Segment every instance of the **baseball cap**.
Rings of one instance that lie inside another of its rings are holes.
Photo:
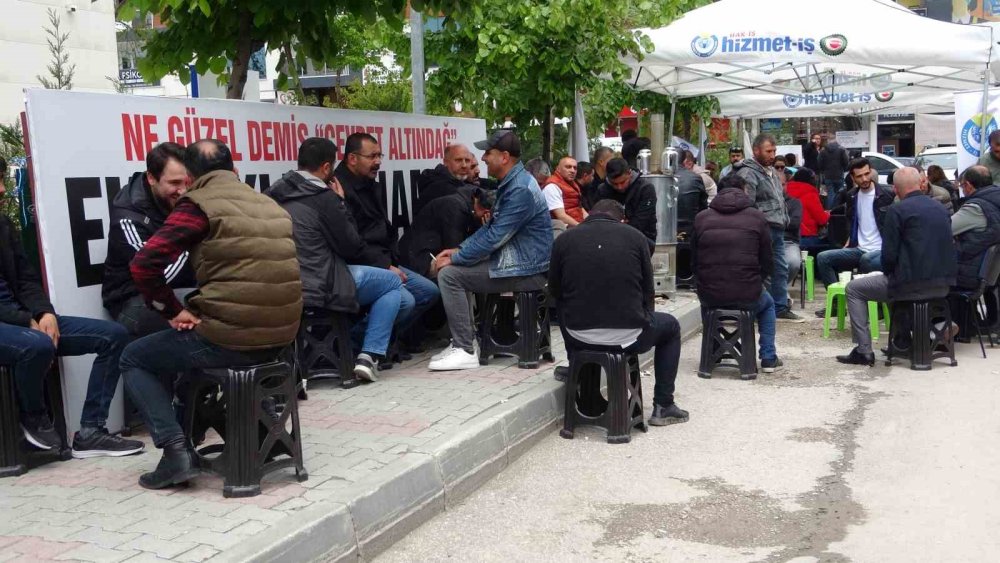
[[[478,149],[486,151],[493,149],[500,151],[508,152],[512,156],[519,157],[521,152],[521,148],[519,139],[515,132],[509,129],[498,129],[487,140],[475,142],[474,146]]]

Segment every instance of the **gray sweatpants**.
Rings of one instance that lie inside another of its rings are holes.
[[[442,302],[445,309],[454,346],[470,353],[474,352],[475,329],[473,325],[472,298],[474,293],[496,293],[541,290],[548,280],[544,274],[528,276],[503,278],[490,278],[488,260],[472,266],[447,266],[438,273],[438,281]]]
[[[846,287],[847,305],[851,326],[853,340],[856,344],[859,352],[865,354],[873,353],[869,319],[868,302],[873,301],[885,303],[889,300],[888,278],[882,274],[855,279],[848,283]]]

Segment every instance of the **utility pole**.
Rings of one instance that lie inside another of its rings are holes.
[[[412,87],[413,114],[426,114],[424,83],[425,72],[424,67],[423,24],[422,14],[411,7],[410,12]]]

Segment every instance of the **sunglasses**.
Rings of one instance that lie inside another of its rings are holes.
[[[783,165],[779,166],[775,166],[774,168],[777,170],[784,170],[785,168],[785,166]]]

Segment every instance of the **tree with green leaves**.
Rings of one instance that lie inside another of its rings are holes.
[[[187,68],[193,62],[198,73],[214,72],[227,82],[227,98],[242,99],[251,54],[265,45],[282,53],[278,81],[279,88],[286,88],[289,76],[297,77],[297,70],[310,60],[336,69],[354,43],[344,28],[358,25],[342,17],[357,18],[371,26],[380,18],[396,29],[402,28],[407,2],[403,0],[285,0],[281,2],[270,0],[124,0],[118,18],[130,21],[136,13],[158,15],[165,28],[147,39],[144,56],[138,63],[139,70],[147,80],[157,80],[168,74],[177,73],[183,82],[189,80]],[[411,0],[416,9],[458,9],[469,3],[462,0]]]
[[[534,123],[550,124],[554,116],[571,116],[576,91],[591,91],[607,80],[624,83],[630,71],[620,58],[627,55],[640,59],[653,48],[649,38],[633,28],[661,26],[707,0],[629,0],[618,2],[603,0],[552,0],[545,2],[530,0],[509,0],[505,2],[486,3],[449,14],[440,32],[425,34],[427,66],[439,66],[428,80],[428,95],[430,108],[448,108],[456,102],[492,123],[502,123],[508,118],[519,127],[527,127]],[[543,127],[543,154],[551,156],[551,127]]]
[[[68,32],[63,33],[61,29],[61,20],[55,9],[47,9],[49,26],[45,28],[47,45],[51,58],[50,64],[46,67],[49,77],[39,75],[35,76],[45,89],[60,89],[71,90],[76,64],[70,64],[67,43],[70,36]]]

